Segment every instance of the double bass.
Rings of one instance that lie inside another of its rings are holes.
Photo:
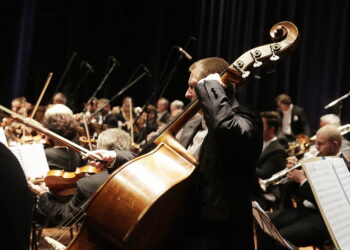
[[[80,231],[70,244],[67,249],[154,249],[163,247],[171,235],[181,229],[181,222],[183,214],[186,194],[186,187],[198,163],[194,157],[175,139],[175,135],[189,119],[195,115],[200,109],[199,102],[195,99],[176,118],[159,132],[153,142],[157,147],[146,153],[141,152],[139,156],[123,165],[113,173],[91,198],[85,209],[86,216]],[[257,47],[246,52],[230,65],[228,69],[222,74],[221,78],[224,83],[234,83],[237,89],[245,83],[251,72],[258,68],[275,62],[290,52],[297,44],[299,36],[297,28],[291,22],[280,22],[272,27],[270,33],[274,43]]]

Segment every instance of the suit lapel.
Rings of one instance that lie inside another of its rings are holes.
[[[200,127],[202,118],[196,118],[198,119],[191,120],[185,125],[179,141],[186,149],[192,141],[193,138],[198,131]]]

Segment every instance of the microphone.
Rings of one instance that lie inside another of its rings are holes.
[[[143,69],[147,74],[151,79],[152,77],[152,75],[147,67],[144,65]]]
[[[84,61],[85,66],[93,73],[95,73],[95,72],[91,65],[86,61]]]
[[[192,36],[191,35],[189,39],[195,42],[198,40],[194,37]]]
[[[113,56],[109,56],[108,59],[109,61],[110,59],[113,63],[117,63],[116,64],[120,69],[121,65],[117,59]]]
[[[176,45],[175,44],[175,49],[176,47],[178,51],[185,57],[187,58],[185,59],[192,60],[192,56],[187,53],[184,49]]]

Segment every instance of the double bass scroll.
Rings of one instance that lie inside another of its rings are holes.
[[[200,109],[199,103],[196,99],[188,105],[176,118],[160,131],[151,141],[158,146],[148,153],[143,152],[136,158],[128,162],[116,170],[99,189],[90,200],[86,208],[86,218],[79,234],[69,245],[67,249],[126,249],[130,250],[145,249],[156,249],[164,246],[171,235],[175,235],[181,230],[186,192],[186,187],[197,164],[196,159],[175,139],[175,135],[189,119],[193,117]],[[290,22],[281,22],[272,27],[274,43],[262,46],[247,52],[240,57],[223,73],[221,79],[225,84],[234,83],[237,90],[249,76],[248,72],[255,71],[254,63],[261,62],[259,67],[274,63],[281,57],[287,55],[296,44],[298,39],[298,29]],[[259,57],[250,55],[256,50],[261,52]]]

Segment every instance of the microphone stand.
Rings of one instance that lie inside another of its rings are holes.
[[[73,62],[73,61],[78,54],[75,52],[73,52],[72,56],[71,56],[67,65],[64,71],[64,72],[61,77],[58,84],[57,85],[55,91],[53,93],[55,94],[60,88],[64,79],[70,68]],[[51,100],[53,98],[52,96]]]
[[[141,79],[149,73],[146,72],[144,72],[141,74],[133,81],[129,83],[122,89],[109,100],[109,102],[108,102],[97,110],[91,115],[92,117],[96,115],[100,112],[113,101],[120,96],[127,90],[131,87]]]
[[[175,65],[171,71],[167,80],[160,92],[159,97],[162,97],[171,79],[175,72],[177,67],[181,60],[182,60],[183,56],[181,53],[175,64]],[[156,99],[156,95],[158,91],[160,84],[158,84],[155,89],[146,102],[142,110],[138,116],[134,121],[136,123],[138,120],[146,110],[152,99]],[[195,38],[191,36],[192,37],[189,37],[185,44],[184,49],[186,50],[192,40],[195,41],[197,40]],[[161,75],[160,79],[161,81],[165,71],[165,68],[164,68],[161,74]],[[169,55],[166,61],[165,66],[167,65],[169,60]],[[172,50],[175,48],[173,45]],[[147,136],[146,138],[146,144],[147,142]],[[147,114],[147,118],[148,120],[148,116]]]
[[[163,86],[163,87],[160,92],[158,96],[159,98],[163,96],[165,91],[166,91],[167,88],[179,64],[183,57],[183,55],[180,55],[177,59],[175,64],[170,72],[170,73]]]
[[[331,102],[324,107],[324,109],[327,109],[339,103],[338,114],[339,118],[341,118],[341,113],[343,105],[342,100],[343,100],[350,96],[350,90],[348,93]]]
[[[90,72],[90,71],[91,70],[87,69],[80,80],[79,81],[76,88],[72,94],[72,97],[74,97],[77,93],[82,84],[84,83],[87,77]]]
[[[84,108],[83,113],[85,113],[88,105],[89,105],[90,102],[97,94],[102,88],[104,85],[106,81],[114,69],[117,63],[115,62],[113,62],[112,66],[110,68],[107,73],[104,77],[101,82],[97,88],[94,92],[92,96],[89,98],[87,103],[85,107]],[[106,104],[104,107],[107,106]]]
[[[159,98],[163,96],[165,91],[167,88],[178,66],[180,62],[183,58],[183,56],[184,55],[180,54],[175,63],[170,73],[163,86],[163,87],[158,96]],[[187,48],[192,40],[196,41],[195,40],[195,38],[191,37],[189,37],[186,42],[184,48],[184,50],[187,50]]]

